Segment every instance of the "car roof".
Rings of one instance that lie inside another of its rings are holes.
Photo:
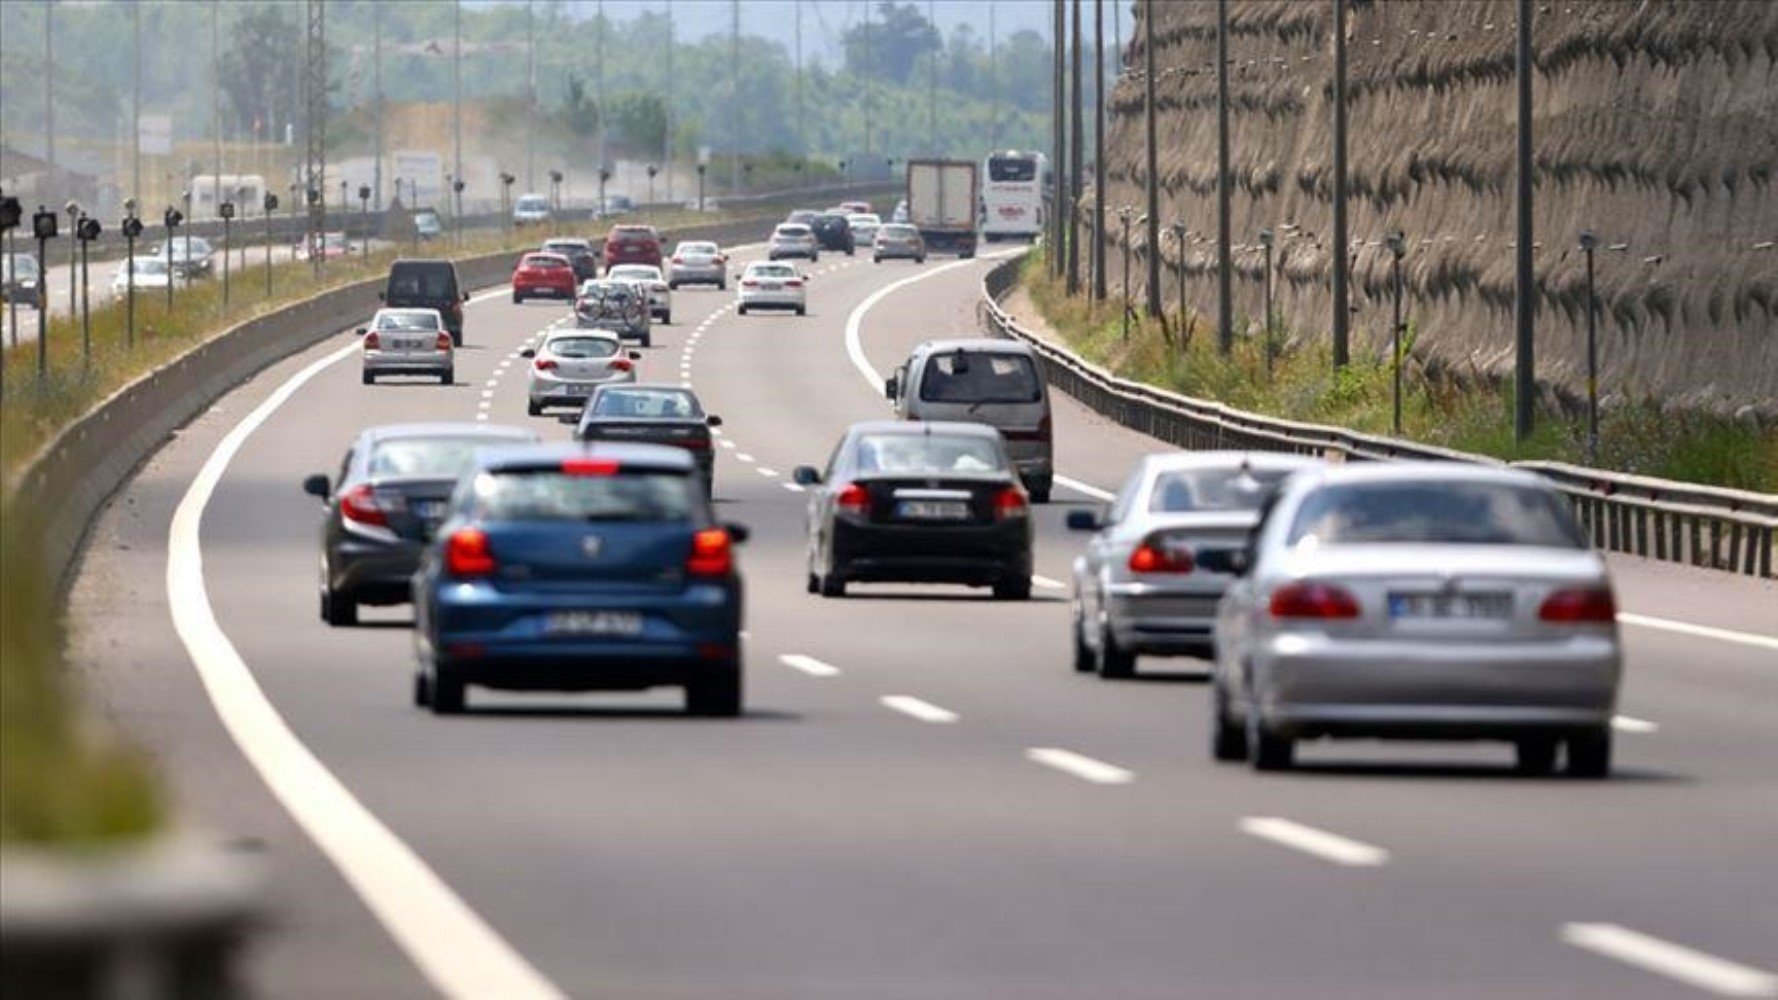
[[[575,458],[596,457],[616,460],[624,464],[674,471],[690,471],[694,466],[694,459],[686,449],[671,446],[604,442],[552,443],[497,448],[480,453],[477,458],[477,470],[492,471],[539,466]]]
[[[1547,489],[1555,488],[1546,479],[1532,472],[1496,464],[1444,461],[1403,461],[1399,462],[1353,462],[1329,465],[1320,470],[1306,473],[1306,482],[1316,485],[1337,485],[1361,483],[1385,483],[1396,482],[1483,483]]]
[[[917,350],[929,353],[951,353],[961,351],[983,353],[996,353],[1032,356],[1033,352],[1029,346],[1019,341],[987,338],[949,338],[928,340],[919,345]]]
[[[581,328],[571,327],[552,330],[545,336],[543,343],[547,344],[560,340],[574,338],[594,338],[622,342],[617,333],[608,330],[596,328]]]
[[[540,249],[547,250],[558,247],[568,247],[577,249],[590,248],[590,242],[584,239],[572,238],[559,238],[546,241]]]
[[[848,430],[848,435],[919,435],[938,434],[998,439],[1000,435],[997,429],[989,425],[971,422],[943,421],[877,420],[855,423]]]
[[[371,442],[408,438],[442,437],[465,438],[486,438],[492,441],[536,441],[540,438],[535,431],[524,427],[486,423],[435,421],[381,425],[365,429],[360,437]]]
[[[1223,469],[1234,470],[1244,467],[1267,469],[1304,469],[1317,468],[1326,464],[1324,460],[1318,457],[1290,453],[1230,450],[1208,451],[1170,451],[1144,456],[1143,462],[1148,472],[1166,472],[1199,469]]]

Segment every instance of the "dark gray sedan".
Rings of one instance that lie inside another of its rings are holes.
[[[563,422],[576,424],[575,438],[587,442],[601,441],[656,444],[680,448],[692,453],[708,495],[713,481],[714,451],[710,429],[721,425],[721,418],[706,413],[696,395],[690,390],[675,386],[655,384],[629,384],[597,386],[578,418],[563,418]]]
[[[355,438],[341,462],[339,476],[331,483],[324,473],[304,479],[303,490],[327,503],[322,532],[320,615],[330,626],[356,625],[359,604],[392,605],[410,601],[410,580],[418,565],[422,548],[446,513],[449,499],[460,477],[474,465],[477,452],[485,448],[539,441],[538,435],[524,428],[484,424],[444,422],[380,426],[365,430]]]

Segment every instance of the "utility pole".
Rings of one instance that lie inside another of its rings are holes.
[[[932,53],[929,69],[928,115],[929,119],[929,154],[935,156],[939,154],[937,138],[936,92],[939,60],[943,53],[943,38],[941,34],[937,50]],[[936,33],[936,21],[934,9],[934,0],[928,0],[928,20],[933,26]],[[1078,33],[1078,10],[1076,11],[1076,30]]]
[[[453,108],[453,178],[461,179],[463,170],[462,151],[462,109],[461,76],[462,39],[461,24],[462,0],[453,0],[453,24],[454,38],[452,68]],[[460,196],[456,202],[460,211]],[[454,218],[454,227],[460,222]]]
[[[1332,0],[1334,12],[1333,25],[1334,62],[1333,111],[1333,168],[1332,305],[1332,360],[1336,371],[1344,369],[1349,362],[1349,339],[1348,276],[1350,257],[1347,211],[1347,88],[1346,0]]]
[[[862,74],[864,142],[864,162],[870,162],[872,133],[871,50],[871,39],[870,35],[871,23],[869,3],[865,3],[862,30],[863,57]]]
[[[1517,100],[1515,297],[1516,354],[1514,405],[1515,413],[1515,440],[1523,443],[1535,430],[1535,350],[1534,333],[1535,309],[1533,263],[1533,219],[1532,76],[1533,72],[1532,31],[1533,6],[1529,0],[1517,0],[1516,86]]]
[[[1084,126],[1082,77],[1082,39],[1081,0],[1069,0],[1072,11],[1072,35],[1070,76],[1072,129],[1070,135],[1069,198],[1063,218],[1068,231],[1066,291],[1069,296],[1078,295],[1081,289],[1080,258],[1080,235],[1077,223],[1079,202],[1083,192]]]
[[[213,189],[212,210],[218,212],[223,201],[222,184],[221,92],[220,67],[220,40],[219,25],[221,4],[220,0],[211,0],[211,32],[212,118],[213,156],[212,185]]]
[[[596,11],[598,21],[596,39],[596,91],[597,99],[604,100],[606,95],[605,84],[606,77],[605,70],[606,33],[607,29],[603,0],[599,0]],[[600,111],[597,149],[598,169],[605,169],[607,162],[607,136],[609,125],[605,111]],[[602,213],[606,207],[601,201],[599,209]],[[605,107],[609,110],[609,101]]]
[[[665,127],[663,138],[662,165],[666,173],[666,200],[670,203],[674,202],[673,189],[673,130],[674,126],[673,105],[673,53],[675,41],[672,0],[666,0],[666,47],[665,74],[667,83],[663,90],[664,97]]]
[[[807,158],[808,150],[806,135],[806,115],[802,53],[802,0],[795,0],[794,28],[796,131],[799,157]]]
[[[140,134],[142,75],[141,12],[143,4],[131,4],[132,18],[133,51],[132,68],[133,72],[132,111],[132,185],[129,197],[135,199],[141,198],[141,139]]]
[[[988,0],[988,29],[990,105],[989,144],[991,149],[999,149],[999,121],[1000,87],[998,72],[997,53],[996,12],[997,0]]]
[[[1151,317],[1158,318],[1164,315],[1161,284],[1160,229],[1158,194],[1158,155],[1156,131],[1156,65],[1154,53],[1154,21],[1156,10],[1154,0],[1145,0],[1143,10],[1145,70],[1146,164],[1146,202],[1147,282],[1146,309]]]
[[[1092,297],[1094,301],[1103,301],[1107,295],[1104,231],[1105,217],[1105,203],[1104,199],[1106,179],[1104,130],[1105,126],[1105,86],[1103,33],[1104,21],[1104,0],[1094,0],[1095,12],[1095,126],[1094,187],[1091,259],[1092,283]]]
[[[1048,245],[1046,252],[1048,269],[1052,278],[1061,278],[1063,273],[1065,231],[1061,221],[1064,214],[1064,180],[1066,176],[1065,133],[1064,59],[1063,54],[1066,44],[1064,0],[1052,0],[1053,13],[1052,36],[1052,174]]]
[[[323,259],[320,235],[325,231],[326,193],[325,123],[327,103],[327,86],[325,16],[326,0],[307,0],[307,28],[304,70],[305,116],[305,182],[309,221],[309,246],[314,274],[319,277]]]
[[[526,7],[527,47],[526,80],[526,191],[535,190],[535,119],[537,114],[536,95],[534,1],[527,0]]]
[[[730,123],[731,139],[730,162],[730,194],[739,192],[739,152],[741,132],[741,103],[739,83],[739,53],[740,11],[739,0],[731,0],[731,67]]]
[[[44,49],[45,57],[44,90],[45,159],[49,173],[53,179],[55,169],[55,139],[53,85],[56,76],[53,41],[54,4],[46,2],[44,6]]]
[[[1228,0],[1217,0],[1217,88],[1218,173],[1217,184],[1218,214],[1218,350],[1225,355],[1231,353],[1234,339],[1232,291],[1232,243],[1231,202],[1232,170],[1230,146],[1230,113],[1228,32]]]
[[[383,4],[376,4],[373,8],[373,59],[372,63],[374,124],[373,196],[380,210],[386,204],[383,199],[383,161],[385,150],[384,121],[385,114],[384,97],[381,79],[382,55],[382,24]],[[366,234],[367,245],[370,237]]]

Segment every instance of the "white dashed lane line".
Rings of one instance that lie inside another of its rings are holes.
[[[737,447],[734,442],[726,439],[721,439],[719,444],[723,447],[731,450]]]
[[[763,476],[770,477],[776,477],[778,474],[776,470],[764,467],[757,467],[755,470]]]
[[[1025,751],[1026,759],[1095,784],[1116,785],[1128,784],[1134,780],[1135,774],[1130,770],[1061,748],[1032,748]]]
[[[923,722],[935,724],[949,724],[959,722],[960,716],[956,713],[912,696],[904,695],[890,695],[878,699],[885,707]]]
[[[800,654],[786,654],[779,657],[780,662],[786,666],[812,676],[825,678],[839,675],[841,671],[836,667],[811,657]]]
[[[1048,589],[1066,589],[1066,583],[1044,576],[1034,574],[1031,578],[1033,584],[1038,587]]]
[[[751,454],[737,452],[736,457],[739,461],[747,463],[753,463],[755,460]]]
[[[1657,723],[1650,721],[1622,715],[1615,715],[1612,720],[1612,728],[1620,732],[1643,734],[1656,732],[1660,728]]]
[[[1300,851],[1340,865],[1360,867],[1379,866],[1387,862],[1390,852],[1381,848],[1279,817],[1244,817],[1238,827],[1249,835]]]
[[[787,482],[780,484],[788,491],[799,493],[805,492],[805,488],[799,484]]]
[[[1778,997],[1778,975],[1718,957],[1617,925],[1606,923],[1566,923],[1561,928],[1560,939],[1567,944],[1658,974],[1707,992],[1730,997]]]

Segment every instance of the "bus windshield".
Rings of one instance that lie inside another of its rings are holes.
[[[1004,157],[991,157],[988,164],[989,179],[993,182],[1030,182],[1036,180],[1037,164],[1035,158],[1023,157],[1014,158]]]

